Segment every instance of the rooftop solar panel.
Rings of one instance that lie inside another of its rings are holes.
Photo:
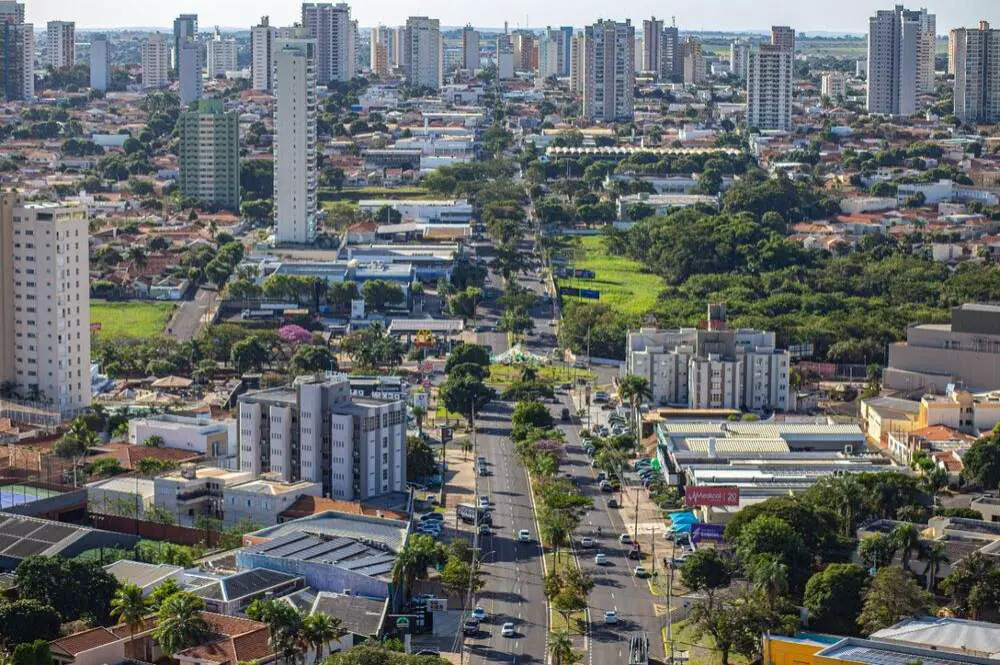
[[[40,524],[29,520],[10,520],[2,525],[2,529],[0,529],[0,533],[13,536],[26,536],[39,528]]]
[[[349,539],[340,538],[330,541],[325,541],[319,542],[315,545],[305,550],[300,551],[296,553],[295,557],[299,559],[306,560],[313,559],[321,555],[334,552],[343,548],[355,542]]]
[[[70,527],[55,525],[46,525],[34,532],[31,536],[34,539],[54,543],[58,542],[71,535],[77,532],[77,529]]]
[[[0,552],[19,540],[18,538],[11,536],[4,535],[0,534]]]
[[[382,563],[380,564],[375,564],[359,570],[353,571],[358,574],[369,576],[375,576],[387,574],[391,572],[394,566],[392,563]]]
[[[293,541],[268,550],[268,554],[272,556],[288,556],[301,551],[312,548],[320,543],[319,539],[312,537],[308,537]]]
[[[342,567],[349,570],[356,570],[363,569],[369,566],[382,563],[394,563],[396,557],[377,554],[375,555],[364,557],[342,564]]]
[[[360,553],[368,550],[367,546],[358,543],[354,543],[346,547],[338,549],[335,551],[316,556],[310,557],[310,560],[318,560],[341,561]]]
[[[27,539],[23,539],[7,548],[4,553],[9,556],[26,557],[37,555],[51,547],[51,543]]]

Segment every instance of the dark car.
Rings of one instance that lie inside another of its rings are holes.
[[[479,632],[479,621],[474,619],[469,619],[464,622],[463,627],[463,633],[466,635],[477,635]]]
[[[563,408],[561,412],[561,417],[562,421],[567,422],[570,420],[570,410],[567,408]]]

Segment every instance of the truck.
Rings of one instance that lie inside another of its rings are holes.
[[[482,508],[469,504],[459,504],[456,508],[456,512],[458,516],[463,522],[469,523],[480,522],[478,523],[492,524],[492,521],[489,508]]]

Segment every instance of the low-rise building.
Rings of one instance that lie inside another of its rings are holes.
[[[133,445],[143,444],[152,437],[159,437],[161,447],[171,448],[195,452],[209,459],[218,460],[235,453],[235,420],[229,421],[214,420],[206,417],[192,417],[169,414],[153,414],[145,417],[129,420],[129,442]],[[229,452],[231,440],[233,452]]]
[[[465,224],[471,222],[473,211],[473,205],[464,199],[455,199],[443,200],[365,199],[358,202],[359,207],[363,213],[373,214],[378,212],[384,208],[388,208],[398,212],[403,220],[420,220],[430,222],[461,223]],[[378,223],[384,223],[392,220],[374,219]],[[415,151],[419,159],[420,150]]]
[[[260,525],[271,525],[279,523],[278,515],[291,506],[300,498],[304,496],[322,497],[322,484],[305,480],[287,482],[279,479],[262,478],[224,488],[222,506],[225,526],[230,526],[242,521]]]
[[[221,576],[189,574],[185,581],[189,591],[196,596],[202,598],[208,611],[229,616],[235,616],[244,612],[249,604],[259,598],[278,597],[301,589],[305,585],[302,577],[272,570],[258,568]]]
[[[96,481],[87,484],[87,492],[88,508],[90,512],[125,517],[144,519],[148,511],[154,504],[154,481],[148,478],[118,476]]]
[[[250,472],[228,470],[212,466],[197,466],[193,464],[183,464],[179,470],[160,475],[153,480],[155,503],[161,509],[174,516],[180,525],[192,525],[199,517],[204,516],[220,519],[224,513],[224,493],[227,488],[254,480]]]
[[[142,590],[144,596],[149,596],[155,588],[171,579],[181,585],[184,581],[184,568],[167,564],[156,564],[122,559],[114,563],[104,566],[105,571],[113,575],[120,584],[134,584]]]

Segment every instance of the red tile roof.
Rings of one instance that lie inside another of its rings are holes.
[[[103,646],[120,641],[114,633],[106,628],[99,627],[70,635],[50,642],[50,648],[54,653],[72,656]]]

